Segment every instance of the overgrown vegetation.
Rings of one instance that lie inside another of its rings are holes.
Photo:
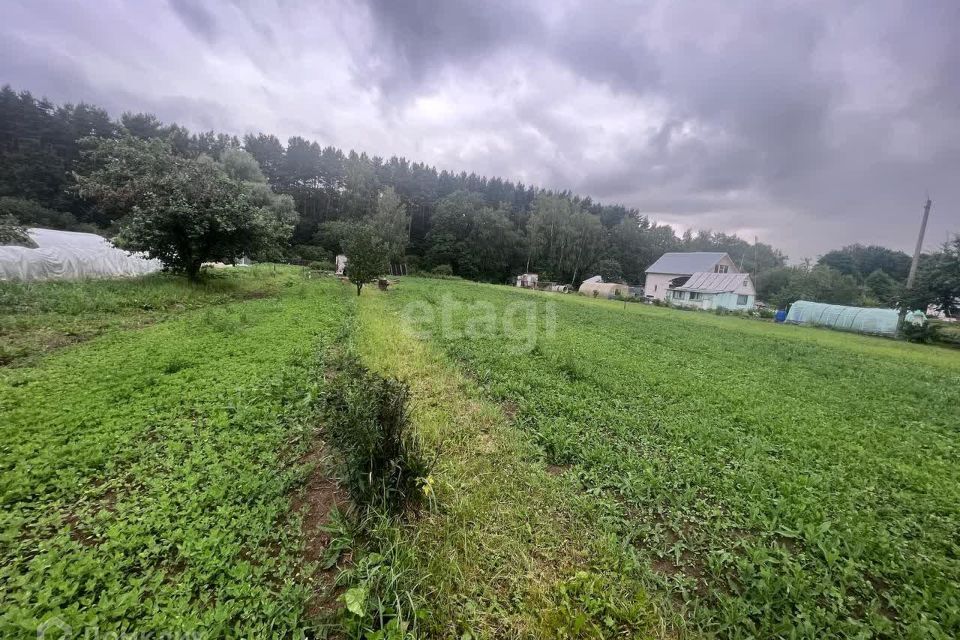
[[[503,348],[510,336],[481,334],[465,330],[479,309],[494,307],[499,315],[518,302],[543,299],[545,295],[453,282],[407,281],[389,301],[395,310],[412,301],[452,296],[462,304],[432,327],[433,342],[471,371],[489,397],[508,405],[551,464],[568,465],[579,489],[610,510],[594,530],[615,536],[625,556],[620,575],[641,581],[651,593],[673,594],[689,626],[697,632],[730,637],[955,637],[960,631],[956,608],[960,570],[955,560],[955,532],[960,526],[960,478],[954,460],[960,365],[957,353],[899,342],[639,305],[626,305],[580,297],[553,297],[558,307],[555,334],[541,321],[536,348],[520,358]]]
[[[892,341],[664,308],[487,286],[457,280],[404,278],[394,291],[360,296],[334,279],[266,266],[222,271],[198,286],[163,274],[136,281],[2,285],[0,294],[28,328],[75,326],[105,335],[0,369],[0,500],[0,636],[35,637],[37,625],[55,614],[77,630],[264,636],[340,633],[356,637],[615,637],[709,635],[724,637],[955,637],[960,629],[955,552],[960,480],[954,458],[960,363],[955,352]],[[452,306],[417,328],[399,323],[410,302]],[[341,512],[332,473],[361,508]],[[495,315],[491,331],[478,331],[478,317]],[[10,334],[13,343],[29,352],[29,341]]]
[[[303,281],[295,271],[276,297],[186,311],[171,320],[135,331],[120,331],[50,355],[29,366],[0,369],[0,589],[0,636],[35,638],[38,624],[55,615],[82,635],[198,633],[205,636],[292,637],[311,627],[305,605],[324,584],[312,582],[313,568],[304,560],[298,515],[289,513],[290,499],[306,473],[299,456],[314,446],[315,404],[323,383],[317,356],[341,330],[351,299],[335,280]],[[23,306],[38,309],[69,309],[87,304],[125,314],[144,298],[133,284],[99,282],[24,289],[15,293]],[[215,292],[191,294],[163,279],[142,288],[147,300],[169,301],[183,295],[192,305],[217,299]],[[78,286],[75,300],[67,291]]]
[[[26,283],[0,282],[0,366],[31,360],[42,354],[119,329],[143,327],[200,307],[219,305],[248,298],[272,297],[299,284],[303,279],[296,270],[266,265],[234,270],[212,270],[200,283],[192,284],[170,274],[156,274],[143,278],[76,282],[54,281]]]
[[[405,384],[395,379],[386,378],[370,371],[353,354],[338,352],[330,361],[330,377],[324,393],[323,404],[325,413],[324,433],[328,442],[343,458],[341,477],[344,481],[354,502],[361,511],[373,510],[395,515],[420,505],[424,497],[423,487],[429,482],[430,466],[412,429],[409,417],[409,391]]]

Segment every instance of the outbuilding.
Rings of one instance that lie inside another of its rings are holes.
[[[618,296],[623,297],[630,297],[630,289],[628,285],[620,283],[591,282],[585,281],[577,291],[582,295],[610,299]]]
[[[756,293],[750,274],[737,273],[696,272],[683,282],[669,287],[668,300],[671,304],[707,310],[713,309],[746,310],[753,309]]]

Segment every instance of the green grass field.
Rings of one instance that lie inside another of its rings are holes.
[[[374,637],[886,637],[949,638],[960,635],[960,467],[956,451],[960,408],[960,353],[940,348],[757,321],[447,280],[404,279],[388,293],[365,289],[361,297],[332,278],[306,279],[298,270],[265,267],[223,274],[199,288],[174,280],[0,287],[2,336],[9,363],[0,369],[0,557],[0,636],[35,637],[37,625],[55,614],[76,629],[198,632],[208,637],[345,635]],[[335,469],[317,438],[324,355],[333,343],[352,350],[373,370],[409,382],[413,424],[435,461],[429,508],[400,520],[370,519],[362,526],[325,508],[338,499],[329,476]]]

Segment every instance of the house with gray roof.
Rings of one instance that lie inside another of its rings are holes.
[[[741,273],[737,266],[726,252],[671,252],[663,255],[646,270],[644,293],[646,298],[668,301],[672,304],[707,309],[723,308],[730,309],[753,309],[756,293],[751,277],[747,274]]]

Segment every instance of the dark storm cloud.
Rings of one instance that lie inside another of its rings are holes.
[[[218,29],[215,18],[205,7],[206,3],[201,0],[169,0],[171,7],[176,14],[191,31],[208,42],[212,43],[216,40]]]
[[[955,204],[960,198],[960,46],[960,4],[951,0],[888,0],[842,3],[820,0],[802,3],[764,0],[605,2],[566,0],[468,2],[464,0],[366,0],[308,2],[304,0],[146,0],[106,7],[47,0],[13,0],[0,24],[0,80],[61,100],[96,102],[112,110],[155,111],[163,120],[238,133],[261,129],[285,136],[298,134],[380,155],[401,154],[445,168],[481,172],[624,203],[676,225],[757,234],[799,258],[848,242],[877,242],[910,249],[920,203],[928,189],[935,201],[928,246],[941,242],[948,230],[960,230]]]
[[[368,51],[371,59],[362,65],[377,76],[385,92],[391,97],[406,94],[431,79],[433,74],[444,68],[458,64],[472,64],[499,48],[537,39],[542,28],[541,17],[521,4],[498,0],[479,2],[468,0],[413,0],[409,2],[395,2],[388,0],[372,0],[368,5],[371,18],[378,31],[379,36]]]

